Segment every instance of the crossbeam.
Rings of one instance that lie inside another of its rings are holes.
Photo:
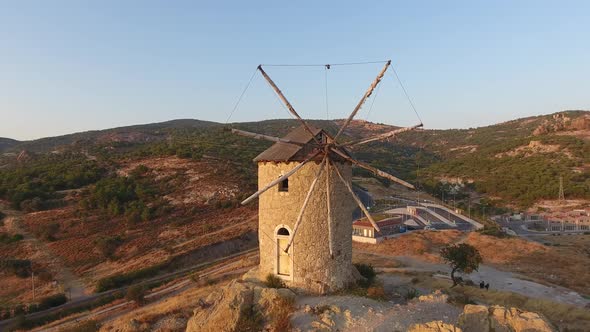
[[[278,87],[274,82],[262,68],[262,65],[258,65],[258,69],[276,93],[292,115],[296,117],[302,124],[306,131],[311,135],[315,142],[319,145],[321,144],[315,136],[314,133],[309,126],[306,121],[303,120],[297,112]]]
[[[420,124],[410,127],[400,128],[383,134],[368,138],[361,139],[354,141],[343,143],[338,146],[345,147],[350,147],[364,144],[375,141],[383,140],[388,138],[393,137],[401,133],[414,130],[423,126],[421,122]]]
[[[336,173],[341,181],[345,186],[348,190],[359,207],[366,216],[370,222],[371,224],[377,232],[380,232],[380,228],[372,217],[369,212],[361,201],[358,197],[354,192],[351,186],[344,178],[340,172],[337,166],[338,165],[333,165]]]
[[[334,152],[346,160],[350,162],[359,167],[366,169],[379,176],[390,180],[400,184],[406,187],[412,189],[416,188],[411,184],[394,176],[376,168],[369,165],[356,160],[348,156],[337,149],[331,148],[330,150]]]
[[[265,140],[275,142],[279,142],[292,144],[299,145],[303,145],[302,143],[296,142],[286,139],[267,135],[256,133],[241,130],[232,128],[231,131],[233,133],[241,136],[248,137],[256,139]]]

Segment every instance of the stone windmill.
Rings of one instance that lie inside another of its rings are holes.
[[[342,143],[337,141],[383,77],[390,64],[388,60],[358,104],[334,137],[323,130],[315,127],[303,120],[265,71],[259,65],[258,69],[291,113],[302,125],[282,138],[233,129],[234,134],[276,142],[253,160],[258,163],[258,191],[241,203],[246,204],[259,197],[259,240],[260,254],[259,277],[263,278],[270,273],[286,281],[288,285],[319,293],[338,290],[356,281],[358,274],[352,264],[352,216],[356,205],[362,210],[376,231],[380,229],[352,188],[352,165],[361,167],[379,176],[413,189],[412,185],[385,172],[352,158],[346,149],[393,137],[399,133],[419,128],[423,124],[399,129],[373,137]]]

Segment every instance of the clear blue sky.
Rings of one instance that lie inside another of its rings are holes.
[[[199,3],[194,1],[19,1],[0,1],[0,137],[28,139],[94,129],[183,118],[193,118],[223,122],[258,63],[332,63],[391,59],[427,128],[459,128],[481,126],[520,117],[555,112],[566,109],[590,109],[590,1],[356,1],[349,3],[342,1],[248,1]],[[302,115],[307,118],[343,118],[351,111],[381,66],[375,64],[352,67],[335,67],[328,72],[328,111],[326,115],[324,68],[268,68],[268,72]],[[388,73],[369,115],[370,101],[359,115],[361,119],[400,125],[415,124],[417,120],[394,77]],[[289,117],[258,74],[231,121],[244,121]]]

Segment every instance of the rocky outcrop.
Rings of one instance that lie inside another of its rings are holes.
[[[465,305],[463,313],[459,317],[458,325],[462,327],[466,331],[480,331],[482,332],[489,331],[489,317],[488,307],[481,305]]]
[[[285,310],[294,299],[295,294],[287,289],[279,289],[265,288],[260,285],[236,279],[224,287],[210,294],[206,299],[199,301],[200,305],[194,310],[193,317],[187,322],[186,332],[216,332],[221,331],[228,332],[239,331],[245,326],[257,325],[267,331],[273,331],[273,327],[268,324],[283,314],[288,313]]]
[[[448,300],[448,295],[441,292],[441,290],[436,290],[432,293],[428,294],[419,296],[418,299],[419,302],[440,303],[446,303]]]
[[[547,119],[542,123],[534,130],[533,135],[542,135],[550,133],[571,130],[571,131],[582,130],[586,130],[590,129],[590,115],[584,115],[573,119],[569,116],[565,114],[555,114],[551,119]]]
[[[433,321],[428,323],[416,324],[412,325],[408,330],[408,332],[462,332],[461,328],[459,328],[451,324],[448,324],[441,321]]]
[[[481,305],[466,305],[463,312],[459,317],[458,322],[458,326],[465,332],[536,332],[548,332],[557,331],[543,317],[536,313],[523,311],[516,308],[507,308],[500,306],[495,306],[489,307]]]

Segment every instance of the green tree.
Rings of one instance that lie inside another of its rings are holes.
[[[453,281],[453,287],[459,283],[455,276],[455,272],[466,273],[468,274],[474,271],[477,271],[480,263],[482,262],[482,258],[478,250],[474,247],[466,243],[462,243],[457,245],[450,245],[446,246],[441,249],[441,257],[449,264],[452,269],[451,273],[451,277]]]
[[[140,306],[144,304],[145,300],[145,289],[143,286],[139,285],[133,285],[128,288],[126,295],[126,299],[130,301],[134,301],[136,304]]]

